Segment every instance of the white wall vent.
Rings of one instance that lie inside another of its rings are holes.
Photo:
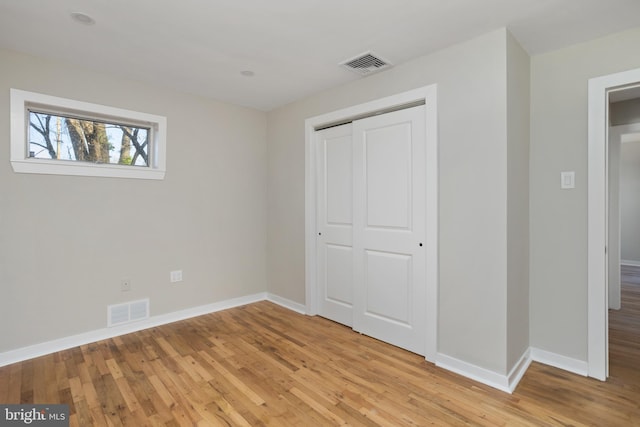
[[[391,67],[392,65],[387,61],[381,58],[377,55],[371,52],[367,52],[340,63],[340,66],[361,75],[365,76]]]
[[[149,298],[141,300],[133,301],[125,303],[112,305],[108,305],[108,327],[110,327],[149,318]]]

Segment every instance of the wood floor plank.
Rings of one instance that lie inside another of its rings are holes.
[[[195,425],[203,419],[195,412],[194,408],[190,405],[186,394],[180,392],[176,386],[169,371],[160,363],[151,362],[149,368],[152,370],[146,374],[157,379],[159,384],[158,389],[165,390],[163,400],[166,399],[165,410],[168,410],[173,415],[174,419],[178,425],[183,426]],[[155,399],[154,405],[161,408],[162,406],[159,399]],[[156,382],[154,379],[153,383],[155,387]]]
[[[253,390],[244,382],[234,375],[219,362],[213,358],[209,356],[209,354],[205,352],[200,352],[200,355],[204,361],[225,379],[230,383],[255,405],[259,406],[265,404],[265,400]],[[208,378],[207,381],[209,381],[213,378]]]
[[[333,411],[331,409],[334,405],[329,405],[323,404],[321,399],[318,399],[313,396],[306,393],[296,387],[293,387],[288,391],[292,394],[297,397],[311,408],[317,412],[328,420],[333,422],[337,425],[344,425],[348,423]]]
[[[65,403],[70,404],[70,426],[301,426],[347,425],[356,426],[592,426],[640,426],[640,269],[626,269],[623,273],[623,309],[610,311],[610,379],[604,383],[533,362],[514,394],[510,395],[436,367],[419,356],[356,333],[347,328],[326,319],[301,315],[268,302],[261,302],[90,344],[0,368],[0,403]]]

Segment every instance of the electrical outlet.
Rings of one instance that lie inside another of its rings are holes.
[[[175,282],[181,282],[183,279],[182,274],[182,270],[175,270],[170,272],[170,282],[174,283]]]
[[[121,291],[123,292],[127,292],[132,290],[132,286],[131,281],[130,279],[121,279]]]

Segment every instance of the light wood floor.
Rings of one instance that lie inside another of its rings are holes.
[[[353,332],[349,329],[322,318],[301,316],[266,301],[151,329],[0,368],[0,403],[69,403],[71,426],[179,426],[312,426],[335,425],[372,426],[480,425],[485,426],[625,426],[640,425],[640,284],[625,284],[623,288],[623,310],[611,313],[611,377],[605,384],[533,362],[513,396],[434,367],[420,357]]]

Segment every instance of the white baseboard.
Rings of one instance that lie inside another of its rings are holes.
[[[497,373],[448,356],[443,354],[438,354],[436,364],[438,366],[508,393],[512,393],[516,388],[532,361],[541,363],[583,376],[588,376],[588,362],[571,358],[536,348],[529,348],[522,356],[508,375],[502,375]]]
[[[511,394],[515,388],[516,384],[511,385],[509,376],[500,374],[455,358],[449,356],[438,352],[436,360],[436,366],[448,370],[497,389]],[[524,373],[519,372],[514,378],[520,379]],[[517,366],[523,366],[520,362]]]
[[[271,293],[267,293],[266,298],[267,300],[290,310],[297,312],[297,313],[306,315],[307,313],[306,309],[306,305],[298,303]]]
[[[531,362],[531,357],[530,350],[527,349],[512,369],[508,375],[503,375],[440,353],[437,356],[436,366],[443,368],[479,382],[505,392],[511,394],[515,389],[527,370]]]
[[[583,376],[588,376],[588,362],[571,358],[562,355],[531,347],[531,360],[544,364],[568,371]]]
[[[268,299],[266,293],[258,293],[201,306],[191,308],[161,315],[153,316],[146,319],[123,325],[101,329],[79,334],[0,353],[0,367],[56,352],[98,341],[182,320],[256,302]]]
[[[108,328],[104,328],[0,353],[0,367],[56,352],[102,340],[194,317],[265,300],[269,301],[301,314],[306,314],[306,306],[279,296],[270,293],[264,292],[196,307],[156,316],[128,324]],[[532,360],[584,376],[588,376],[588,366],[587,362],[571,358],[535,348],[530,348],[522,356],[507,376],[474,365],[440,353],[436,356],[436,366],[446,369],[508,393],[512,393],[528,368]]]
[[[520,358],[520,359],[512,369],[507,378],[510,392],[511,393],[514,391],[529,367],[532,361],[531,353],[531,349],[529,347]]]
[[[631,266],[640,267],[640,261],[632,260],[621,260],[620,262],[621,266]]]

